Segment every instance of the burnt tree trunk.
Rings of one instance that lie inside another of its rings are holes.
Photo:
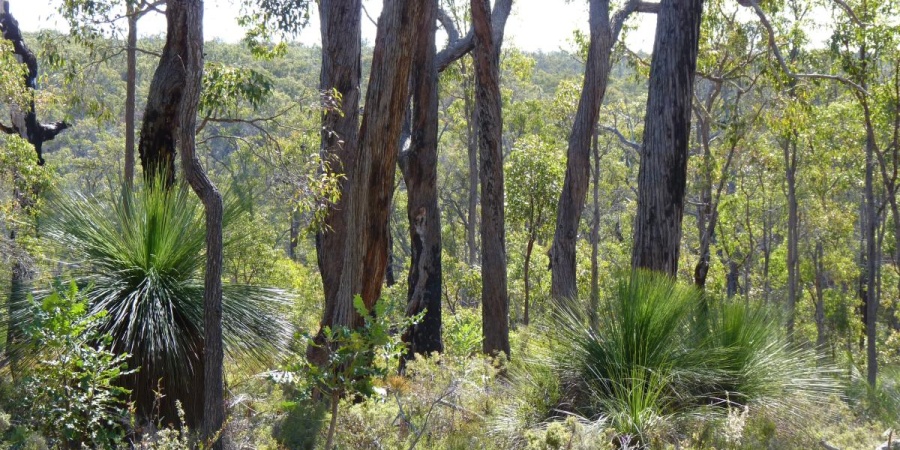
[[[440,212],[438,206],[437,174],[438,114],[438,72],[435,63],[436,48],[435,37],[437,26],[437,0],[423,0],[421,21],[416,24],[416,35],[421,39],[415,50],[414,68],[411,75],[412,89],[412,131],[410,148],[400,155],[399,163],[408,193],[407,211],[411,246],[411,264],[408,278],[407,317],[425,312],[420,322],[410,327],[403,336],[409,350],[406,358],[412,358],[416,353],[427,356],[433,352],[444,351],[441,336],[441,293],[442,285]]]
[[[681,2],[662,0],[659,11],[650,74],[642,157],[638,179],[638,200],[635,220],[632,268],[645,268],[676,276],[681,238],[693,88],[703,4],[702,0],[688,0]]]
[[[43,144],[53,139],[61,132],[70,126],[65,122],[56,122],[48,125],[38,122],[35,108],[34,93],[37,88],[38,67],[35,55],[26,45],[16,20],[10,13],[8,1],[4,0],[0,12],[0,38],[11,41],[16,58],[25,65],[24,87],[28,90],[27,97],[28,101],[26,105],[12,105],[11,125],[0,124],[0,132],[18,135],[32,145],[36,153],[38,165],[44,165]],[[27,299],[28,285],[32,277],[29,264],[25,262],[25,254],[18,251],[14,258],[10,278],[10,296],[7,308],[10,319],[20,317],[24,313],[21,309]],[[22,330],[15,326],[10,325],[7,330],[6,353],[10,360],[14,377],[16,370],[14,359],[15,351],[11,351],[22,338]],[[38,192],[25,193],[17,187],[13,193],[19,208],[27,212],[33,207]],[[17,230],[13,226],[9,233],[10,242],[17,239]],[[10,324],[18,320],[10,320]],[[13,177],[18,178],[18,172]]]
[[[786,305],[787,325],[787,332],[789,337],[793,335],[795,324],[795,314],[798,286],[799,259],[798,255],[799,233],[798,203],[796,193],[797,149],[796,134],[791,139],[783,144],[783,154],[785,165],[788,211],[787,261],[788,277],[788,296]]]
[[[599,187],[600,165],[599,142],[599,133],[595,129],[593,143],[593,213],[591,229],[591,275],[590,298],[590,309],[588,315],[592,329],[597,330],[599,326],[599,256],[600,206]]]
[[[167,6],[167,27],[166,40],[159,63],[154,73],[144,112],[140,139],[138,147],[145,180],[152,182],[158,179],[162,179],[166,188],[173,187],[175,179],[176,133],[178,122],[178,110],[185,85],[185,63],[181,58],[187,51],[186,33],[183,28],[179,28],[179,24],[169,19],[168,8],[174,6],[179,9],[182,5],[175,1]]]
[[[133,4],[130,0],[127,4],[127,24],[126,59],[126,89],[125,112],[125,147],[124,170],[124,179],[126,186],[130,188],[133,186],[135,163],[135,119],[136,97],[136,67],[137,45],[137,25],[138,17]]]
[[[35,108],[34,93],[37,89],[38,67],[36,56],[26,45],[17,21],[9,11],[9,1],[3,0],[3,7],[0,11],[0,34],[2,38],[11,42],[17,59],[26,66],[24,85],[27,90],[28,103],[24,105],[13,105],[12,110],[12,123],[9,127],[0,123],[0,131],[9,134],[18,134],[34,147],[38,160],[38,165],[44,165],[43,150],[43,144],[53,139],[61,132],[70,126],[64,121],[47,124],[38,121]]]
[[[502,352],[508,357],[510,352],[509,335],[509,305],[507,287],[507,264],[505,246],[504,190],[503,172],[501,95],[499,87],[499,52],[502,41],[502,33],[496,40],[493,33],[488,0],[471,0],[473,27],[475,35],[474,60],[476,85],[475,89],[476,129],[480,157],[481,217],[480,231],[483,251],[481,268],[482,284],[483,352],[495,356]]]

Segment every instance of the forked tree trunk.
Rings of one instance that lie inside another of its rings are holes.
[[[507,265],[505,245],[504,189],[502,151],[502,129],[501,96],[499,86],[499,52],[502,41],[502,33],[497,40],[493,35],[488,0],[471,0],[471,10],[475,36],[474,61],[476,79],[475,98],[476,105],[478,146],[481,160],[480,172],[481,202],[482,286],[483,352],[497,356],[501,351],[508,357],[510,352],[509,335],[509,305],[507,287]]]
[[[635,220],[632,268],[645,268],[675,276],[677,272],[681,237],[693,89],[693,82],[697,59],[703,0],[664,0],[660,3],[650,74],[642,156],[638,179],[638,200]]]
[[[387,224],[398,155],[398,145],[403,119],[409,96],[409,78],[419,25],[424,8],[420,1],[398,0],[386,3],[379,20],[370,79],[367,88],[366,107],[359,133],[358,153],[343,192],[345,208],[344,223],[348,238],[339,256],[341,260],[341,272],[333,307],[325,309],[332,314],[324,318],[323,323],[355,327],[363,324],[363,318],[355,310],[352,302],[355,295],[360,295],[367,308],[371,309],[381,292],[387,261]],[[341,37],[332,35],[333,40]]]

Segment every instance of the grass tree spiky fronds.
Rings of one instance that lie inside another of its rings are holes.
[[[132,392],[139,414],[145,417],[161,416],[166,420],[175,418],[175,400],[181,400],[185,407],[187,425],[194,426],[202,408],[203,296],[202,272],[205,264],[205,236],[202,210],[194,196],[185,188],[164,189],[158,185],[136,190],[124,189],[119,197],[95,198],[72,194],[58,196],[49,203],[48,236],[72,259],[79,284],[83,285],[92,309],[108,311],[102,330],[113,337],[113,351],[132,355],[129,362],[140,371],[122,381]],[[223,326],[226,356],[243,362],[265,362],[287,348],[291,333],[289,325],[282,319],[288,296],[283,290],[227,283],[223,288]],[[226,223],[240,211],[233,205],[226,210]],[[163,395],[161,402],[153,391],[160,388]]]
[[[546,329],[544,357],[522,365],[521,374],[513,373],[513,396],[531,391],[532,377],[527,376],[528,370],[544,373],[548,364],[560,383],[558,403],[543,416],[549,418],[571,413],[593,420],[602,418],[622,436],[629,436],[636,445],[649,445],[653,435],[660,432],[660,426],[680,416],[714,415],[736,405],[784,411],[791,415],[795,405],[806,404],[815,397],[823,398],[839,390],[832,371],[818,363],[814,350],[792,346],[782,331],[780,325],[764,308],[705,297],[692,286],[683,285],[666,276],[644,271],[635,271],[621,279],[609,299],[600,305],[598,327],[591,328],[586,316],[561,307]],[[526,417],[537,418],[539,413],[528,411]]]

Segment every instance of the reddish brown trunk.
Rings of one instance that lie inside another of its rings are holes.
[[[475,100],[476,104],[478,145],[481,161],[480,171],[481,193],[482,288],[483,349],[486,354],[496,355],[502,352],[509,356],[510,351],[509,336],[509,309],[506,266],[503,168],[502,155],[502,131],[501,96],[499,86],[499,51],[503,37],[494,38],[487,0],[472,0],[471,7],[475,41],[474,55],[476,82]]]

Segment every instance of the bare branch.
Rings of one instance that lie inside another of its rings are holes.
[[[629,0],[625,5],[614,14],[611,20],[611,32],[612,42],[616,42],[627,18],[633,13],[658,13],[660,7],[659,3],[636,0]]]
[[[452,44],[460,39],[459,32],[454,24],[452,19],[449,15],[443,8],[439,8],[437,18],[439,23],[441,24],[448,35],[448,43]]]
[[[861,27],[865,26],[858,17],[850,6],[843,0],[832,0],[837,4],[844,10],[854,23]]]
[[[361,3],[362,9],[365,15],[371,23],[377,27],[378,26],[377,22],[378,21],[372,18],[372,17],[367,10],[364,4]]]
[[[447,47],[439,52],[435,58],[435,63],[439,72],[441,72],[454,62],[464,56],[474,48],[474,30],[470,28],[465,37],[450,42]],[[512,5],[512,0],[496,0],[491,16],[493,40],[496,42],[502,41],[502,34],[507,20],[511,11]]]
[[[868,95],[868,92],[861,86],[846,78],[834,75],[811,73],[796,73],[791,70],[786,63],[782,54],[776,42],[773,28],[770,22],[756,0],[749,0],[756,14],[767,31],[769,39],[770,47],[775,55],[783,71],[790,77],[796,79],[822,79],[840,82],[855,89],[858,94]]]
[[[641,146],[639,143],[630,140],[621,133],[617,128],[608,126],[599,126],[601,129],[614,134],[618,138],[621,143],[634,150],[638,153],[641,154]]]

